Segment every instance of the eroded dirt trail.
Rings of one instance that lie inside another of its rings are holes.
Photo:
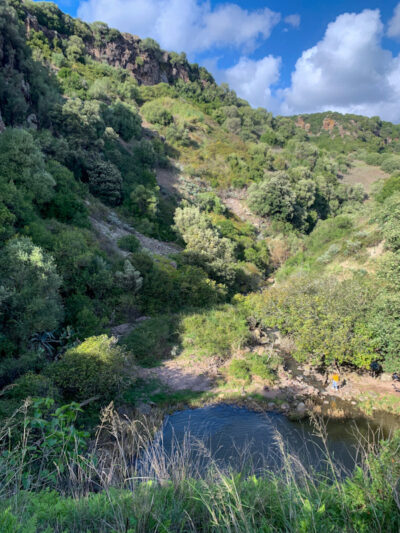
[[[177,245],[161,241],[144,235],[136,230],[128,224],[122,221],[114,211],[102,206],[101,212],[93,211],[90,217],[90,221],[98,237],[104,248],[125,257],[130,253],[120,249],[117,244],[119,239],[127,235],[135,235],[143,248],[153,254],[167,257],[182,250]]]

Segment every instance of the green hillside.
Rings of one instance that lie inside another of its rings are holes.
[[[399,524],[394,476],[398,478],[398,459],[389,443],[380,455],[371,455],[368,469],[337,485],[344,501],[338,502],[329,483],[291,487],[282,479],[259,480],[220,479],[218,483],[186,480],[152,490],[151,483],[138,489],[133,509],[122,482],[105,503],[92,487],[105,488],[103,481],[85,474],[97,461],[91,447],[102,410],[112,402],[115,409],[132,411],[144,402],[163,407],[248,398],[262,403],[260,391],[278,384],[285,354],[299,364],[328,373],[333,369],[365,375],[377,360],[386,374],[400,371],[400,126],[372,118],[328,112],[294,117],[274,116],[265,109],[254,109],[225,85],[218,85],[204,67],[189,63],[185,55],[163,51],[155,41],[125,34],[98,22],[90,25],[62,13],[54,4],[24,0],[0,0],[0,414],[5,430],[0,429],[0,530],[5,532],[64,531],[314,531],[379,531],[395,531]],[[400,415],[400,399],[385,392],[375,397],[381,408]],[[225,501],[233,522],[229,523],[210,506],[214,497]],[[188,490],[193,500],[203,491],[197,505],[188,497],[177,510],[165,504]],[[258,342],[273,331],[282,337],[280,349]],[[135,507],[148,505],[153,496],[160,509],[141,515]],[[178,387],[170,377],[171,369],[190,377]],[[150,521],[168,508],[168,520],[162,525]],[[276,506],[276,518],[259,519],[269,506]],[[86,519],[81,502],[72,498],[89,494]],[[49,505],[61,510],[58,518],[44,514]],[[247,512],[255,492],[259,508]],[[89,521],[101,507],[102,522]],[[113,507],[121,505],[119,521],[114,520]],[[289,512],[292,487],[296,510]],[[191,526],[184,516],[194,516]]]

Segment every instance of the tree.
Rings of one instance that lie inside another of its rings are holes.
[[[177,208],[174,219],[176,229],[181,235],[186,244],[186,252],[192,255],[217,281],[228,282],[232,282],[235,277],[235,272],[233,266],[235,262],[234,248],[234,244],[231,240],[221,237],[216,228],[214,228],[206,214],[201,212],[196,206]]]
[[[116,272],[116,280],[119,286],[125,291],[130,291],[134,293],[139,291],[143,284],[143,279],[139,271],[135,269],[129,260],[125,260],[123,271]]]
[[[15,195],[15,188],[20,189],[23,193],[25,202],[28,199],[33,200],[36,204],[41,205],[47,202],[52,198],[54,191],[55,181],[49,172],[47,172],[43,155],[29,132],[21,129],[8,129],[0,135],[0,185],[6,188],[11,196],[9,208],[13,210],[16,207],[13,198]],[[3,198],[8,197],[3,191]]]
[[[1,312],[0,327],[4,334],[9,335],[13,341],[20,345],[24,344],[34,333],[54,329],[60,324],[63,312],[59,289],[61,285],[61,279],[57,272],[53,258],[39,247],[34,245],[29,238],[25,237],[9,241],[0,253],[0,275],[3,297],[0,307]]]
[[[80,36],[73,35],[69,38],[66,50],[66,57],[72,62],[82,61],[85,50],[85,46]]]
[[[133,137],[140,138],[141,130],[141,118],[133,107],[120,101],[117,101],[108,107],[105,116],[105,122],[107,126],[111,126],[126,142],[130,141]]]
[[[250,208],[257,214],[264,217],[271,217],[277,220],[286,221],[291,221],[293,218],[296,199],[296,195],[293,189],[289,178],[285,173],[280,172],[269,179],[252,185],[249,189],[248,199]]]
[[[109,162],[96,158],[92,158],[87,169],[89,188],[93,195],[97,196],[110,205],[117,205],[121,202],[122,196],[122,177],[120,172],[116,166]]]

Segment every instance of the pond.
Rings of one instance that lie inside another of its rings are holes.
[[[165,419],[163,427],[146,453],[148,464],[157,459],[158,464],[162,460],[164,469],[185,468],[190,470],[190,475],[202,474],[211,466],[243,472],[259,473],[266,470],[277,470],[282,468],[289,454],[291,467],[303,473],[313,470],[333,474],[326,457],[330,457],[338,475],[342,476],[350,473],[361,460],[360,441],[365,443],[365,438],[372,436],[379,428],[370,426],[366,419],[336,420],[322,420],[324,438],[310,420],[294,421],[277,412],[259,412],[231,405],[219,404],[195,409],[188,409],[176,412]],[[380,439],[385,434],[380,429]]]

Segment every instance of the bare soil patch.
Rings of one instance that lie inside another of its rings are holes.
[[[179,189],[179,171],[175,168],[167,168],[169,169],[161,168],[156,169],[156,176],[157,182],[162,192],[164,191],[173,196],[180,196]]]
[[[147,369],[147,368],[138,367],[135,371],[140,378],[145,379],[156,379],[173,391],[186,390],[191,390],[197,392],[211,391],[214,387],[214,381],[218,373],[217,366],[208,361],[204,363],[196,361],[196,364],[190,364],[185,360],[178,358],[165,361],[159,367]]]
[[[353,185],[361,183],[364,187],[368,194],[371,190],[372,184],[380,179],[384,179],[389,177],[389,175],[383,171],[380,167],[368,165],[364,162],[359,160],[355,160],[352,168],[351,168],[348,173],[343,176],[343,182],[348,184]]]
[[[143,248],[153,254],[163,256],[167,256],[178,253],[181,249],[175,244],[161,241],[144,235],[136,230],[128,224],[122,221],[114,211],[103,206],[100,212],[93,210],[90,219],[92,225],[101,243],[105,249],[124,257],[128,256],[130,253],[120,249],[117,244],[119,239],[127,235],[135,235]]]

